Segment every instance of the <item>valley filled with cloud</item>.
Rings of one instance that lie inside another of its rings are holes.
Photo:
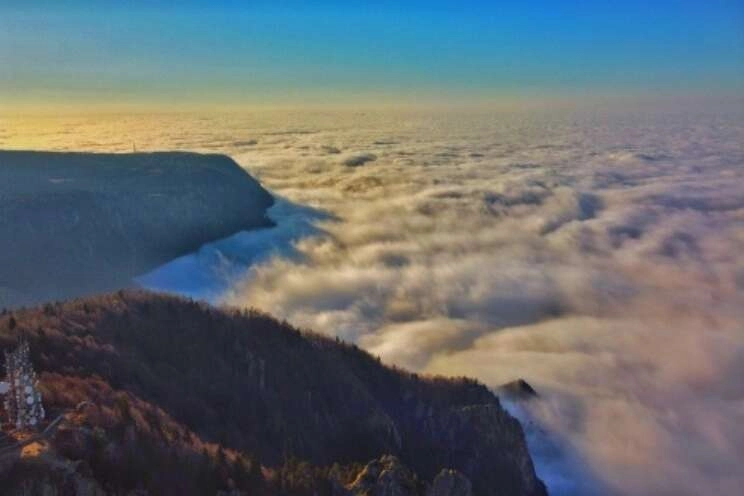
[[[165,266],[139,279],[147,287],[181,293],[225,304],[260,308],[294,324],[354,342],[386,362],[426,373],[474,376],[493,387],[522,376],[537,389],[541,399],[513,407],[526,424],[539,473],[554,494],[616,494],[655,495],[734,494],[742,485],[744,402],[744,178],[744,115],[735,111],[615,109],[594,112],[411,110],[282,111],[213,115],[70,116],[0,121],[0,148],[108,151],[188,150],[229,154],[280,198],[272,212],[277,228],[237,234]]]

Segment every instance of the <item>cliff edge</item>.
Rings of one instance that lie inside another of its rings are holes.
[[[205,243],[228,236],[238,231],[272,226],[265,213],[273,203],[273,197],[234,161],[225,155],[173,152],[118,154],[0,151],[0,261],[0,307],[11,307],[102,292],[132,286],[132,279],[172,259],[195,250]]]

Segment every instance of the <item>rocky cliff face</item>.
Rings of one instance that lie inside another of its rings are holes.
[[[416,474],[402,464],[397,457],[390,455],[385,455],[377,459],[371,461],[358,473],[353,482],[345,488],[338,487],[336,491],[339,496],[472,496],[472,485],[468,478],[458,471],[451,469],[444,469],[435,477],[431,483],[419,480]]]
[[[265,212],[273,202],[272,195],[227,156],[178,153],[103,154],[0,151],[0,261],[0,308],[113,290],[130,286],[132,279],[174,258],[195,250],[203,244],[243,230],[271,226]]]
[[[482,495],[543,496],[547,492],[535,473],[520,424],[501,407],[498,398],[474,380],[423,377],[386,366],[355,346],[300,331],[260,313],[221,310],[186,300],[140,292],[123,292],[0,315],[0,350],[12,346],[14,337],[23,332],[29,339],[45,402],[50,411],[68,409],[87,399],[93,405],[79,422],[98,442],[61,443],[69,460],[90,460],[97,481],[125,489],[147,467],[158,467],[164,473],[182,474],[191,470],[174,464],[177,459],[193,469],[205,443],[227,450],[228,455],[204,464],[222,476],[191,482],[179,474],[173,481],[166,474],[151,483],[215,488],[215,480],[225,482],[219,489],[257,489],[251,485],[229,484],[225,481],[238,479],[235,459],[257,459],[265,468],[262,485],[267,494],[336,494],[339,487],[356,494],[391,494],[412,495],[460,493]],[[323,468],[340,466],[345,478]],[[353,466],[377,460],[365,470]],[[165,494],[158,485],[152,494]],[[128,473],[130,478],[119,480],[120,473]]]
[[[348,489],[350,494],[354,496],[414,496],[422,493],[422,485],[408,468],[402,465],[396,457],[390,455],[386,455],[377,460],[370,461],[357,476]]]

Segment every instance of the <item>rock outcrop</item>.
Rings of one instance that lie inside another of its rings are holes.
[[[345,490],[337,491],[338,495],[361,496],[472,496],[472,484],[463,474],[456,470],[443,468],[431,483],[423,482],[394,455],[385,455],[377,459],[369,462]]]
[[[355,496],[415,496],[419,494],[421,485],[414,474],[406,467],[402,465],[397,457],[390,455],[384,455],[380,459],[369,462],[349,487],[351,494]]]
[[[131,286],[132,279],[172,259],[195,250],[203,244],[244,230],[270,226],[265,210],[274,203],[272,196],[228,156],[187,153],[154,153],[108,154],[0,151],[0,261],[0,307],[10,307],[113,290]]]
[[[522,378],[501,385],[497,390],[505,396],[515,400],[528,400],[539,396],[535,389],[526,381]]]

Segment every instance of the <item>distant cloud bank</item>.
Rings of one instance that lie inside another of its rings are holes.
[[[0,144],[43,143],[52,148],[126,150],[136,140],[138,149],[175,148],[230,153],[282,197],[332,214],[329,218],[312,217],[316,231],[299,222],[307,237],[282,236],[295,243],[293,252],[265,253],[220,299],[226,303],[259,307],[299,325],[354,341],[384,360],[424,372],[474,375],[492,386],[523,376],[542,396],[519,414],[532,421],[538,434],[536,450],[539,470],[555,494],[696,495],[734,494],[744,483],[744,380],[744,117],[732,114],[661,112],[451,114],[389,113],[275,113],[194,118],[158,116],[92,122],[84,118],[50,122],[35,138],[21,125],[4,125]]]

